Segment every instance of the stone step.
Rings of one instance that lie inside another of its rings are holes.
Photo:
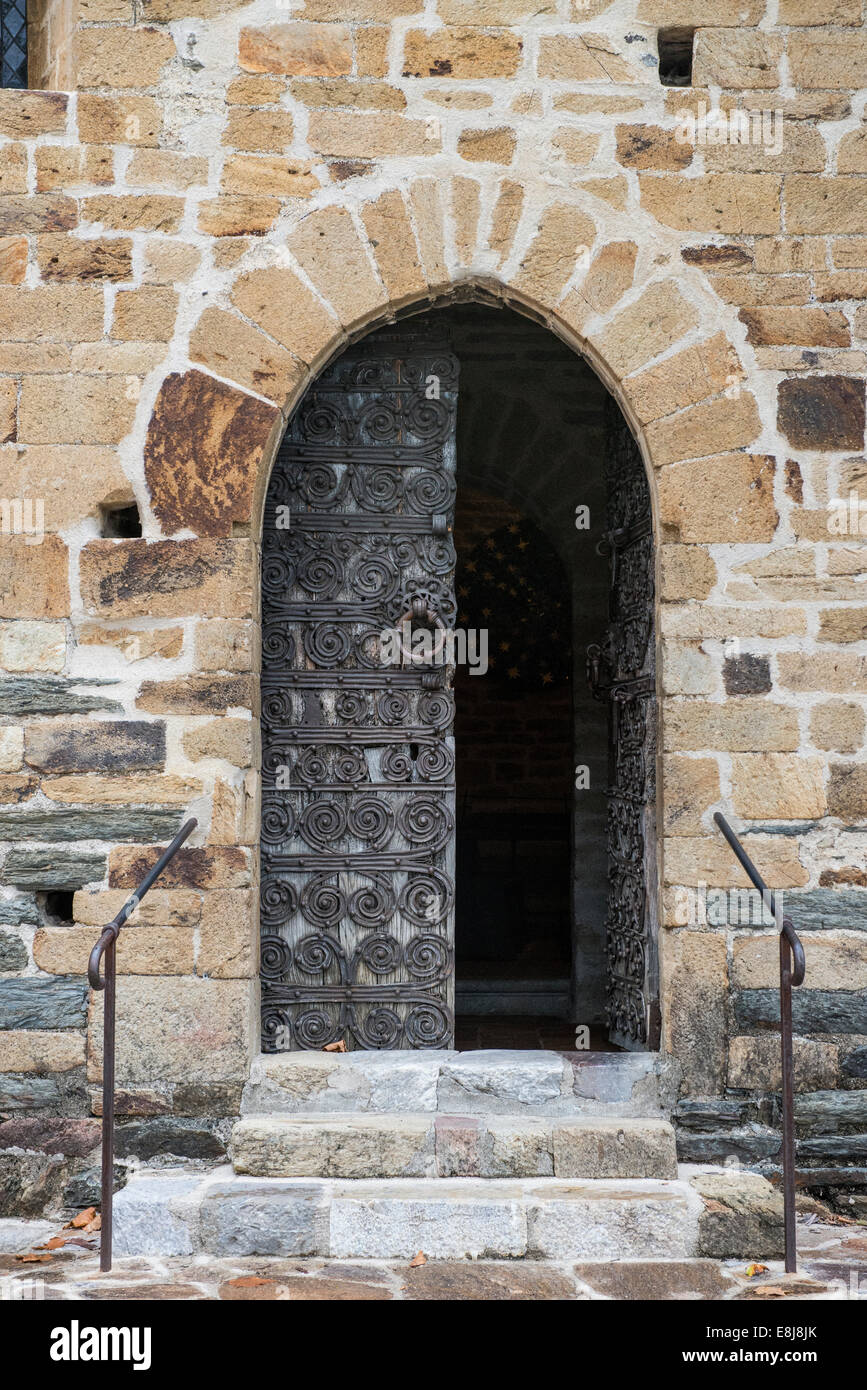
[[[248,1116],[235,1125],[231,1139],[234,1171],[260,1177],[387,1178],[523,1178],[542,1177],[608,1179],[647,1178],[670,1179],[677,1177],[675,1134],[671,1124],[659,1119],[567,1118],[519,1115],[451,1115],[426,1113],[355,1113]]]
[[[266,1255],[368,1259],[410,1259],[420,1250],[430,1259],[544,1259],[605,1260],[691,1258],[700,1252],[700,1224],[704,1210],[702,1198],[687,1180],[675,1180],[453,1179],[399,1179],[359,1180],[249,1177],[222,1168],[205,1175],[143,1169],[116,1195],[114,1213],[115,1255]]]
[[[311,1051],[260,1055],[254,1059],[241,1106],[244,1115],[355,1112],[442,1113],[468,1115],[503,1114],[610,1116],[623,1117],[661,1117],[659,1059],[653,1053],[565,1053],[509,1050],[449,1051],[407,1051],[328,1053]]]

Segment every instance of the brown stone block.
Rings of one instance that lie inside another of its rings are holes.
[[[242,620],[203,620],[196,625],[195,640],[195,663],[199,670],[214,671],[251,671],[254,664],[256,645],[253,623]]]
[[[842,311],[808,307],[756,307],[740,309],[739,318],[747,325],[749,341],[754,344],[779,345],[792,343],[808,345],[812,347],[835,346],[848,346],[851,341],[848,319]]]
[[[660,549],[661,581],[661,596],[667,601],[707,598],[717,579],[717,566],[705,547],[694,545],[662,545]]]
[[[718,833],[711,837],[672,836],[665,846],[665,883],[694,888],[702,884],[714,887],[749,887],[751,882]],[[805,886],[810,876],[800,862],[798,841],[793,837],[757,834],[749,836],[750,854],[760,866],[767,883],[772,890]]]
[[[742,392],[730,399],[724,395],[649,424],[646,431],[646,440],[654,466],[659,467],[685,459],[706,457],[721,449],[736,449],[749,446],[762,429],[755,398],[747,392]]]
[[[479,183],[474,179],[457,176],[452,180],[452,214],[454,221],[456,250],[463,265],[470,265],[473,261],[476,253],[481,205],[481,191]]]
[[[729,174],[723,173],[690,179],[664,174],[639,174],[641,206],[664,225],[683,231],[759,234],[772,234],[780,230],[780,177],[768,174]]]
[[[401,90],[387,83],[368,80],[359,81],[345,78],[331,79],[302,79],[294,79],[290,85],[291,95],[309,108],[347,107],[359,111],[403,111],[406,106],[406,97]]]
[[[15,441],[17,429],[17,382],[11,379],[0,379],[0,445]]]
[[[552,138],[550,147],[552,159],[578,166],[585,166],[591,163],[599,148],[600,136],[596,134],[586,133],[571,127],[565,127],[557,131]]]
[[[822,450],[862,449],[864,445],[865,415],[865,384],[863,379],[838,376],[818,376],[801,379],[793,378],[781,382],[778,387],[778,425],[788,440],[798,448]]]
[[[197,226],[199,231],[211,237],[239,237],[264,235],[272,226],[280,210],[280,201],[272,197],[223,196],[202,202],[199,206]]]
[[[169,1082],[246,1081],[257,1028],[257,989],[248,981],[136,976],[119,978],[117,1010],[125,1025],[118,1033],[117,1080],[123,1086]],[[102,1005],[98,999],[91,1009],[88,1040],[88,1076],[94,1082],[101,1078],[102,1037]]]
[[[27,266],[28,244],[26,237],[1,237],[0,242],[0,284],[20,284],[25,278]]]
[[[344,324],[352,324],[363,320],[386,305],[386,295],[375,274],[366,249],[361,243],[349,213],[333,206],[312,213],[300,222],[288,239],[288,247],[317,288],[331,303]]]
[[[99,517],[100,504],[115,504],[134,501],[133,489],[124,473],[115,450],[85,446],[42,446],[34,445],[3,457],[2,468],[5,485],[11,496],[43,498],[45,530],[53,532],[60,531],[87,517]]]
[[[28,287],[0,288],[0,317],[4,338],[8,341],[41,341],[61,337],[68,341],[93,340],[102,338],[103,294],[99,288],[75,286]]]
[[[821,759],[789,754],[764,752],[735,754],[732,759],[732,804],[738,815],[750,820],[809,820],[819,818],[826,814],[824,779],[824,764]]]
[[[797,87],[812,89],[838,88],[859,90],[867,86],[867,35],[862,31],[856,34],[828,32],[800,34],[790,34],[788,42],[788,56],[791,82]]]
[[[751,120],[750,139],[743,143],[733,143],[734,133],[741,134],[730,124],[728,129],[729,141],[723,144],[706,144],[702,146],[704,167],[707,172],[734,170],[756,173],[822,172],[828,163],[825,142],[815,127],[788,114],[774,96],[775,111],[769,116],[766,111],[756,110],[744,113],[743,121]],[[762,133],[760,140],[752,134],[760,129]],[[781,131],[782,141],[777,137]]]
[[[774,88],[779,85],[779,64],[783,51],[783,36],[748,29],[714,28],[701,27],[696,33],[694,45],[693,68],[693,82],[695,86],[714,85],[730,89],[748,89],[752,90]]]
[[[113,339],[154,342],[166,342],[173,336],[179,296],[173,289],[159,287],[145,287],[137,290],[121,291],[116,297],[111,333]]]
[[[863,764],[843,763],[831,765],[828,792],[828,813],[849,822],[862,821],[867,813],[867,768]]]
[[[637,80],[637,74],[628,61],[623,58],[606,35],[596,34],[545,34],[539,38],[538,76],[559,81],[586,82],[633,82]]]
[[[298,360],[311,363],[332,346],[340,332],[339,322],[331,312],[290,269],[270,268],[250,272],[238,278],[232,294],[232,303],[247,318],[289,349]],[[374,205],[366,205],[363,216],[368,219],[368,209]],[[398,195],[384,195],[388,199]]]
[[[387,23],[391,19],[418,12],[419,7],[418,0],[305,0],[304,18],[313,21],[326,21],[338,19],[349,21],[378,21]]]
[[[261,458],[270,446],[271,432],[280,425],[280,411],[200,372],[192,371],[170,375],[164,382],[154,406],[145,447],[145,475],[151,492],[152,506],[164,530],[171,532],[191,525],[202,536],[230,535],[234,521],[249,521],[253,490]]]
[[[867,608],[860,606],[847,606],[845,607],[822,610],[819,615],[819,631],[817,637],[818,641],[839,644],[862,641],[867,639]]]
[[[5,236],[69,230],[78,224],[78,209],[74,200],[61,194],[0,196],[0,235]]]
[[[862,706],[841,701],[829,701],[813,708],[810,719],[810,736],[814,745],[824,750],[842,753],[857,753],[863,748],[865,741],[865,712]]]
[[[132,279],[132,244],[129,238],[104,239],[100,238],[82,240],[63,234],[50,234],[37,237],[36,252],[41,277],[45,280],[99,280],[120,281]]]
[[[216,847],[198,848],[182,847],[161,875],[160,883],[163,890],[186,889],[204,890],[246,888],[250,885],[250,869],[249,852],[239,847]],[[164,847],[146,848],[125,846],[112,849],[109,855],[109,887],[130,890],[135,889],[163,852]]]
[[[761,313],[776,305],[792,306],[805,304],[812,296],[810,276],[798,274],[761,274],[747,273],[713,276],[711,282],[716,293],[727,302],[743,306],[760,306],[757,310],[745,309],[748,318],[754,311],[761,326]],[[783,325],[788,326],[783,318]]]
[[[199,951],[196,964],[196,974],[220,979],[256,977],[258,969],[258,943],[252,894],[248,891],[229,891],[207,892],[203,899]]]
[[[8,88],[0,91],[0,135],[7,138],[32,138],[47,134],[65,132],[69,99],[67,94],[53,91],[19,90]]]
[[[36,545],[26,543],[32,538],[21,535],[6,535],[0,547],[0,618],[48,619],[65,617],[69,614],[68,553],[66,545],[56,536],[47,535]]]
[[[273,23],[260,28],[249,27],[241,29],[239,45],[239,65],[247,72],[318,76],[333,76],[351,73],[352,63],[351,31],[346,24],[322,24],[296,21],[283,23]]]
[[[186,190],[193,186],[206,184],[208,180],[208,160],[202,157],[183,156],[172,152],[145,148],[136,151],[127,168],[125,179],[127,184],[133,187],[148,187],[160,190]]]
[[[842,988],[853,991],[867,989],[867,944],[861,931],[831,936],[824,933],[812,933],[799,931],[810,967],[804,985],[806,989],[832,990]],[[733,943],[732,986],[740,989],[779,988],[779,944],[775,933],[756,936],[737,937]]]
[[[495,128],[469,129],[462,131],[458,139],[458,154],[464,159],[471,162],[489,162],[501,164],[510,164],[514,157],[516,146],[516,133],[508,127],[493,127]]]
[[[861,0],[779,0],[778,11],[778,24],[791,26],[860,25],[862,16]]]
[[[93,29],[83,28],[77,33],[78,53],[77,85],[83,88],[106,88],[110,89],[141,88],[152,86],[158,81],[166,64],[177,56],[175,44],[170,34],[155,28],[141,27],[103,27]]]
[[[136,708],[151,713],[159,713],[195,715],[225,713],[231,708],[252,708],[252,682],[248,675],[223,675],[209,674],[201,676],[185,676],[166,681],[144,681],[136,701]]]
[[[83,220],[115,231],[140,230],[167,232],[177,232],[183,214],[184,203],[181,198],[152,194],[148,195],[100,195],[82,200],[81,208]]]
[[[25,442],[38,444],[79,442],[87,444],[117,442],[127,434],[134,420],[137,402],[126,394],[124,377],[45,376],[26,378],[22,384],[19,406],[19,437]]]
[[[653,421],[718,394],[744,378],[746,374],[735,349],[724,333],[717,333],[710,339],[667,357],[661,364],[647,369],[629,378],[627,386],[630,404],[643,424]]]
[[[421,297],[426,290],[427,284],[420,260],[419,253],[406,205],[400,191],[383,193],[377,200],[362,205],[361,215],[370,244],[374,251],[378,270],[392,303],[408,302]]]
[[[94,93],[80,92],[77,105],[77,116],[80,138],[86,142],[155,147],[158,143],[162,125],[160,106],[154,97],[127,95],[116,97],[101,96]]]
[[[867,177],[858,175],[843,175],[823,177],[793,174],[786,179],[785,198],[787,228],[790,232],[797,233],[842,235],[848,233],[862,233],[867,222]]]
[[[821,653],[781,652],[778,656],[778,680],[781,687],[797,691],[816,691],[834,693],[867,693],[867,658],[845,653]]]
[[[319,189],[319,181],[311,171],[311,165],[308,161],[276,155],[266,157],[246,154],[239,154],[225,158],[221,180],[221,192],[228,195],[298,197],[305,197]]]
[[[44,193],[58,188],[67,189],[83,186],[105,186],[114,181],[113,152],[108,146],[62,146],[42,145],[35,148],[36,193]]]
[[[736,701],[720,704],[690,700],[683,702],[667,702],[664,723],[665,747],[667,751],[703,751],[710,748],[733,752],[784,752],[797,750],[799,746],[797,710],[791,707],[767,702],[743,704]]]
[[[193,973],[195,929],[191,928],[126,925],[121,931],[117,947],[117,969],[119,975],[188,975]],[[36,932],[33,945],[34,958],[39,968],[53,975],[79,975],[101,931],[101,926],[89,927],[66,926],[42,928]]]
[[[663,826],[666,835],[700,835],[704,833],[702,817],[721,797],[718,763],[715,758],[695,758],[666,754],[663,759]]]
[[[43,779],[41,790],[50,800],[75,804],[133,805],[138,804],[185,805],[202,791],[201,784],[178,776],[138,774],[105,776],[84,774]]]
[[[240,150],[251,151],[280,151],[292,141],[294,130],[294,119],[291,113],[281,109],[271,110],[246,109],[238,107],[230,109],[226,126],[222,136],[222,143]]]
[[[617,315],[594,341],[603,358],[612,370],[623,376],[635,371],[673,345],[699,321],[696,312],[684,299],[672,281],[668,280],[652,285],[632,304]]]
[[[429,32],[422,30],[409,30],[404,38],[403,77],[446,77],[460,79],[471,79],[513,77],[517,71],[522,55],[522,41],[519,36],[505,29],[478,30],[472,27],[449,26]]]
[[[201,915],[201,893],[196,890],[165,890],[158,886],[149,892],[134,910],[129,920],[130,925],[153,925],[167,928],[198,926]],[[77,890],[73,900],[73,919],[76,924],[87,926],[103,926],[123,908],[129,897],[129,889],[100,889],[96,890]]]
[[[213,307],[204,311],[190,337],[189,354],[191,361],[201,364],[221,376],[233,379],[241,385],[282,403],[305,379],[304,366],[288,351],[268,338],[235,314]],[[261,417],[257,416],[255,424],[258,429]]]
[[[256,730],[252,720],[228,717],[210,721],[191,729],[183,735],[183,746],[186,756],[192,761],[203,759],[215,759],[227,761],[230,765],[239,769],[248,768],[252,763]]]
[[[0,1033],[0,1066],[4,1072],[21,1073],[48,1073],[69,1071],[84,1064],[84,1038],[82,1034],[73,1032],[52,1032],[41,1030],[11,1030]]]
[[[637,15],[638,20],[662,26],[728,26],[737,27],[757,24],[765,12],[764,0],[639,0]]]
[[[694,147],[677,139],[677,132],[643,124],[616,126],[617,156],[618,162],[628,168],[678,170],[685,168],[691,163],[695,152]]]
[[[522,211],[524,199],[524,189],[519,181],[503,180],[498,187],[498,194],[492,215],[488,243],[492,251],[496,253],[500,266],[510,253]]]
[[[247,617],[251,616],[253,567],[249,541],[214,539],[149,542],[142,539],[117,542],[105,540],[90,541],[81,552],[81,591],[86,612],[117,618],[138,617]]]
[[[744,454],[724,454],[692,462],[677,463],[664,469],[659,476],[660,517],[666,539],[676,539],[682,543],[771,541],[778,521],[773,495],[774,460],[771,456]]]
[[[545,306],[555,303],[573,272],[578,258],[589,253],[597,234],[595,223],[581,210],[569,204],[555,203],[545,209],[540,218],[538,230],[523,258],[511,283],[518,290]]]
[[[153,21],[159,23],[170,23],[176,20],[195,18],[208,19],[216,18],[232,12],[237,8],[236,0],[140,0],[140,17],[147,21]]]
[[[377,159],[397,156],[406,157],[438,153],[441,147],[440,137],[423,120],[411,120],[402,115],[393,113],[359,114],[353,112],[315,111],[310,114],[308,125],[308,139],[312,150],[325,155],[347,158]]]
[[[760,1086],[762,1090],[780,1092],[782,1087],[780,1044],[777,1036],[770,1035],[731,1037],[729,1048],[728,1085],[734,1088],[754,1090]],[[800,1093],[824,1089],[835,1089],[839,1079],[838,1048],[833,1044],[810,1039],[794,1039],[793,1045],[795,1090]],[[772,987],[779,988],[779,960],[777,951],[777,979]]]
[[[724,1087],[727,1043],[726,1012],[728,987],[725,937],[705,932],[678,931],[666,934],[662,949],[663,995],[665,1015],[668,1021],[667,1046],[682,1066],[681,1095],[718,1095]]]
[[[26,147],[22,144],[11,144],[0,147],[0,195],[13,194],[27,193],[27,154]]]

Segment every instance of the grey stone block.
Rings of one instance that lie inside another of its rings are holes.
[[[0,926],[39,925],[40,919],[39,914],[35,901],[32,897],[18,896],[11,899],[0,901]]]
[[[555,1123],[553,1129],[554,1174],[558,1177],[575,1177],[607,1179],[642,1178],[673,1179],[677,1177],[677,1162],[674,1131],[671,1125],[664,1121],[652,1119],[605,1119],[562,1121]]]
[[[40,1077],[31,1073],[0,1073],[0,1112],[52,1107],[58,1104],[61,1098],[61,1089],[57,1076]]]
[[[189,1255],[200,1247],[199,1216],[205,1185],[201,1175],[144,1174],[134,1177],[121,1192],[115,1195],[113,1209],[113,1246],[115,1255]]]
[[[53,849],[11,850],[4,861],[0,877],[0,882],[37,891],[60,890],[72,890],[104,880],[108,860],[104,854]]]
[[[840,889],[816,889],[805,891],[787,890],[784,895],[786,913],[791,916],[798,931],[838,930],[867,930],[867,893],[860,888]]]
[[[0,973],[9,973],[24,969],[28,962],[28,952],[25,944],[20,937],[8,932],[0,931]]]
[[[0,1217],[38,1217],[55,1211],[60,1207],[64,1188],[68,1178],[68,1168],[61,1155],[51,1155],[15,1147],[10,1147],[0,1151]]]
[[[328,1220],[327,1189],[325,1185],[289,1179],[273,1180],[247,1177],[212,1185],[205,1194],[201,1208],[201,1235],[204,1248],[212,1254],[237,1256],[258,1255],[328,1255]]]
[[[58,842],[71,841],[150,842],[170,838],[179,828],[179,816],[177,807],[155,808],[138,808],[101,806],[94,809],[69,808],[55,809],[40,808],[0,811],[0,838],[12,841],[39,841]]]
[[[54,774],[98,771],[128,773],[162,768],[165,761],[166,741],[165,724],[160,721],[128,720],[64,723],[49,722],[28,727],[25,736],[26,761],[28,765]]]
[[[777,1258],[783,1253],[783,1195],[764,1178],[756,1174],[743,1172],[731,1173],[698,1173],[691,1178],[691,1187],[702,1197],[703,1209],[700,1216],[698,1253],[719,1258],[748,1257],[759,1260]]]
[[[571,1084],[571,1072],[561,1055],[556,1053],[502,1050],[496,1052],[480,1050],[472,1052],[454,1054],[442,1063],[438,1094],[438,1109],[443,1112],[496,1113],[511,1113],[525,1109],[548,1108],[561,1102],[566,1094],[567,1072]]]
[[[852,1133],[867,1130],[867,1090],[849,1091],[820,1090],[795,1096],[794,1108],[796,1128],[800,1134],[817,1134]]]
[[[526,1250],[526,1222],[520,1186],[472,1179],[440,1180],[416,1184],[408,1180],[346,1186],[336,1184],[331,1197],[330,1226],[330,1252],[334,1257],[362,1258],[411,1258],[421,1249],[429,1258],[517,1258]]]
[[[867,991],[817,990],[801,987],[793,991],[792,1007],[794,1032],[804,1034],[818,1033],[861,1034],[867,1033]],[[779,992],[771,989],[756,989],[736,992],[733,997],[735,1018],[739,1031],[759,1027],[779,1028]]]
[[[85,1021],[87,998],[87,982],[77,977],[47,978],[35,977],[0,980],[0,1027],[7,1029],[58,1029],[82,1027]]]
[[[118,684],[117,680],[105,680],[88,677],[68,680],[42,677],[5,677],[0,688],[0,715],[64,714],[85,713],[96,710],[122,714],[123,706],[118,701],[86,693],[78,688],[82,686],[89,688]]]
[[[297,1052],[260,1056],[254,1060],[242,1101],[242,1114],[333,1113],[342,1111],[401,1112],[431,1112],[435,1110],[441,1056],[441,1052],[335,1053]]]
[[[484,1177],[493,1178],[524,1177],[542,1177],[554,1175],[554,1166],[551,1121],[527,1116],[489,1116],[484,1119],[481,1172]]]
[[[540,1187],[527,1194],[528,1253],[536,1258],[563,1259],[622,1259],[687,1258],[697,1253],[700,1204],[691,1199],[683,1184],[661,1184],[650,1181],[632,1184],[612,1182],[575,1185],[554,1181],[548,1189]]]
[[[4,1218],[0,1220],[0,1254],[16,1254],[31,1250],[37,1245],[45,1242],[57,1233],[57,1221],[50,1221]]]
[[[249,1117],[236,1124],[231,1137],[235,1172],[261,1176],[358,1178],[435,1176],[432,1116],[355,1114],[346,1116]]]

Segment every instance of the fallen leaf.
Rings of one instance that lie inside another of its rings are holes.
[[[412,1268],[424,1265],[427,1263],[427,1258],[423,1252],[419,1251],[415,1257],[409,1262],[409,1267]]]
[[[86,1227],[92,1222],[96,1215],[96,1208],[92,1206],[77,1214],[71,1221],[67,1223],[64,1229],[74,1228],[79,1229]]]
[[[96,1249],[98,1245],[96,1241],[73,1237],[70,1237],[63,1243],[66,1245],[73,1245],[88,1249]]]
[[[28,1254],[18,1255],[15,1257],[18,1262],[25,1263],[50,1263],[53,1257],[51,1254],[40,1254],[30,1253]]]
[[[757,1263],[751,1263],[747,1268],[745,1272],[748,1278],[752,1278],[768,1271],[768,1266]]]
[[[62,1247],[67,1243],[65,1238],[61,1236],[55,1236],[45,1243],[34,1247],[37,1250],[54,1250]]]
[[[85,1229],[86,1233],[99,1232],[101,1229],[101,1217],[98,1213],[86,1226]]]
[[[345,1053],[347,1050],[346,1043],[341,1039],[336,1042],[325,1045],[321,1050],[328,1052],[338,1052]]]

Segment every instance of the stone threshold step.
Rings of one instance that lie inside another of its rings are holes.
[[[259,1055],[254,1059],[242,1103],[242,1114],[365,1112],[475,1114],[615,1115],[619,1117],[661,1117],[659,1057],[651,1053],[566,1053],[512,1050],[447,1051],[442,1050],[329,1053],[309,1051]]]
[[[518,1115],[467,1116],[424,1113],[338,1113],[246,1117],[237,1123],[232,1134],[232,1155],[235,1172],[254,1176],[346,1178],[521,1178],[544,1177],[607,1179],[647,1178],[672,1179],[677,1177],[676,1143],[672,1125],[659,1119],[570,1118]]]
[[[377,1259],[410,1259],[421,1249],[429,1258],[632,1259],[687,1258],[699,1253],[699,1223],[704,1207],[701,1197],[687,1181],[571,1181],[555,1179],[413,1179],[345,1180],[247,1177],[222,1168],[206,1175],[142,1169],[114,1199],[114,1248],[117,1256],[214,1254],[235,1256],[266,1255]]]

